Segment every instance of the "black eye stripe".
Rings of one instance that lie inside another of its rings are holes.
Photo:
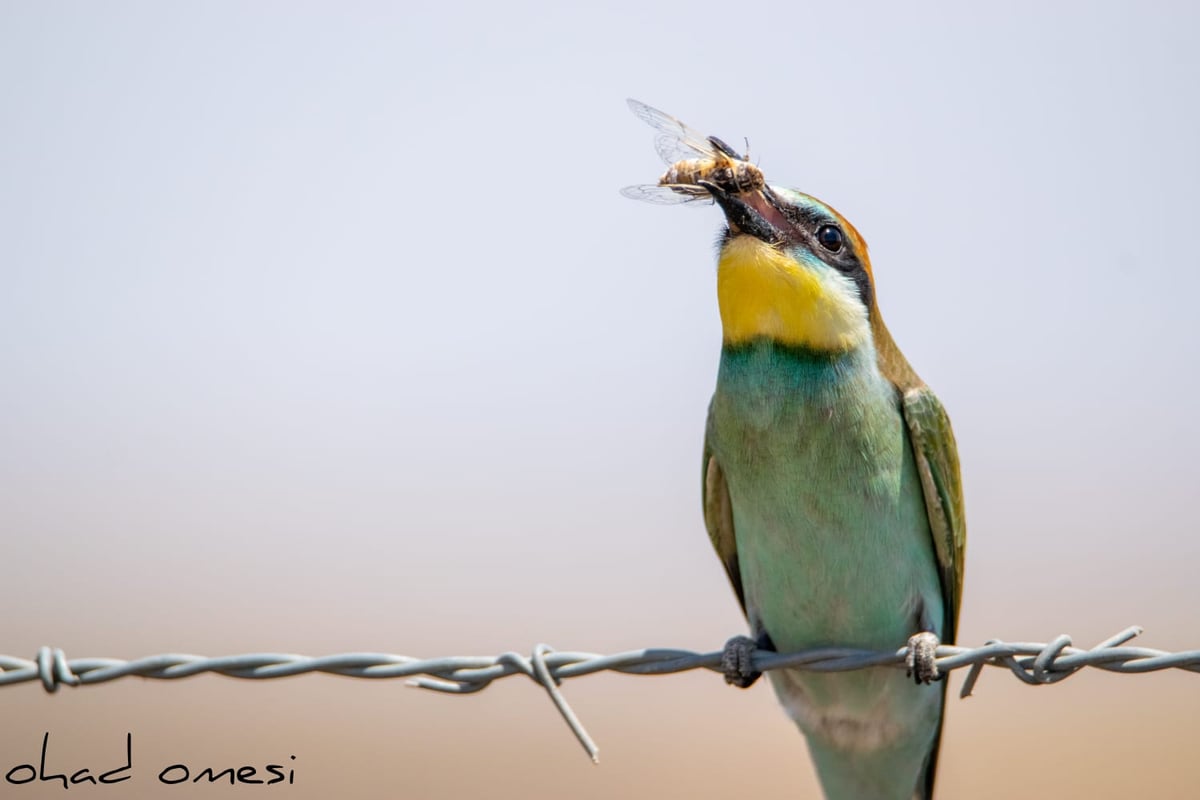
[[[857,288],[861,300],[868,308],[872,307],[874,291],[870,278],[848,236],[838,221],[827,212],[802,203],[790,202],[786,195],[781,196],[771,195],[772,203],[792,225],[795,230],[790,242],[807,249],[827,264],[853,280]]]
[[[849,244],[848,237],[839,225],[826,218],[813,220],[809,223],[813,238],[818,248],[814,252],[818,254],[822,252],[828,254],[821,259],[856,282],[855,283],[862,301],[869,309],[873,302],[873,289],[870,279],[857,254]]]
[[[821,214],[809,209],[788,204],[777,206],[786,218],[794,224],[797,228],[809,230],[820,245],[829,252],[839,252],[845,244],[845,235],[839,226],[825,214]],[[823,234],[829,235],[831,239],[824,239]]]

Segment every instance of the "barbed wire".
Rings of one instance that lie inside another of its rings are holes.
[[[512,651],[493,656],[455,656],[425,659],[384,653],[358,652],[315,657],[294,654],[256,653],[211,658],[188,654],[165,654],[130,660],[103,658],[68,659],[62,649],[41,647],[35,660],[0,655],[0,686],[39,681],[49,694],[64,685],[74,687],[97,684],[132,676],[158,680],[174,680],[208,672],[235,678],[258,680],[287,677],[314,672],[369,679],[409,678],[409,685],[439,692],[465,694],[481,691],[499,679],[520,673],[541,684],[591,759],[598,762],[598,749],[559,689],[562,680],[607,671],[638,675],[661,675],[699,669],[721,672],[722,650],[706,653],[677,649],[651,648],[609,655],[557,650],[539,643],[528,657]],[[1036,685],[1057,683],[1088,667],[1124,674],[1137,674],[1174,668],[1200,673],[1200,650],[1175,652],[1123,645],[1143,631],[1134,625],[1088,649],[1073,647],[1071,638],[1064,634],[1047,643],[1007,642],[993,639],[978,647],[938,646],[935,663],[940,674],[968,667],[959,697],[969,697],[984,666],[1005,668],[1026,684]],[[752,669],[763,672],[784,668],[818,672],[850,671],[871,667],[904,667],[908,649],[877,651],[837,647],[813,649],[787,654],[756,649],[751,660]]]

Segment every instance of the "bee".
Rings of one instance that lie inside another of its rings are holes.
[[[636,185],[623,188],[620,193],[628,198],[660,204],[680,204],[711,198],[708,190],[700,185],[701,181],[717,185],[731,193],[758,191],[765,187],[765,179],[760,169],[716,136],[704,136],[673,117],[633,99],[626,101],[634,114],[658,132],[655,142],[655,150],[670,168],[660,177],[657,185]]]

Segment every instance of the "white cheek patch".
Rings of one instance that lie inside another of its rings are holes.
[[[831,332],[836,332],[848,342],[855,346],[862,343],[869,335],[869,323],[868,312],[860,297],[858,287],[853,279],[808,253],[801,253],[797,259],[800,267],[815,278],[820,288],[820,298],[811,312],[819,318],[818,324]]]

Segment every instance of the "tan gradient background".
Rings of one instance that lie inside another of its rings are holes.
[[[1196,527],[1198,218],[1197,13],[1187,4],[1006,4],[981,12],[942,7],[621,3],[594,9],[483,5],[266,4],[53,3],[0,5],[0,590],[0,653],[32,658],[39,645],[62,646],[70,657],[373,650],[423,656],[528,651],[538,642],[598,653],[653,646],[714,649],[743,625],[700,524],[698,452],[719,345],[711,246],[720,215],[628,203],[615,190],[658,175],[649,132],[622,105],[631,94],[750,150],[773,181],[810,191],[840,208],[871,241],[880,299],[895,336],[950,409],[961,442],[971,535],[960,640],[1043,640],[1066,631],[1086,645],[1137,622],[1149,647],[1199,648]],[[816,797],[805,748],[764,685],[738,693],[709,673],[657,678],[598,676],[567,683],[566,693],[602,748],[602,765],[592,767],[537,686],[514,678],[472,697],[431,695],[394,683],[311,676],[255,684],[208,676],[177,682],[123,681],[46,696],[35,684],[3,688],[0,769],[31,760],[49,730],[52,768],[111,768],[132,730],[135,780],[114,788],[0,787],[3,797]],[[971,700],[949,702],[940,797],[1200,797],[1200,680],[1194,674],[1080,675],[1059,686],[1030,688],[999,672],[985,674]],[[279,764],[296,755],[292,787],[159,787],[158,768]]]

